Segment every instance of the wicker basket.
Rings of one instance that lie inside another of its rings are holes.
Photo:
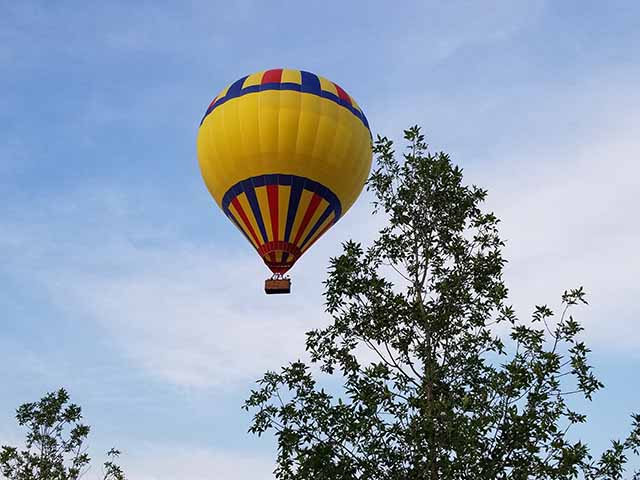
[[[291,280],[287,278],[288,279],[267,279],[265,282],[265,294],[289,294],[291,290]]]

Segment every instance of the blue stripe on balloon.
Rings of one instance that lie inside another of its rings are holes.
[[[229,212],[229,205],[234,198],[244,192],[243,183],[250,182],[254,187],[258,187],[268,185],[276,185],[291,186],[295,184],[303,184],[305,189],[317,194],[329,203],[330,208],[336,213],[336,221],[342,216],[341,203],[337,196],[328,188],[320,183],[304,177],[286,174],[268,174],[250,178],[242,181],[234,185],[224,194],[222,202],[223,210],[225,213]]]
[[[302,85],[301,91],[307,93],[311,93],[316,95],[320,95],[322,91],[321,88],[321,84],[318,76],[310,72],[305,71],[301,71],[301,75]]]
[[[284,241],[289,242],[291,233],[291,232],[296,215],[304,185],[305,179],[301,177],[293,177],[292,182],[288,207]]]
[[[239,95],[242,91],[242,86],[248,76],[246,76],[242,78],[233,83],[229,88],[225,96],[235,96]]]
[[[313,227],[300,245],[300,249],[303,250],[308,241],[310,240],[320,227],[323,223],[334,211],[331,205],[328,205],[323,213],[314,225]]]
[[[208,108],[200,123],[201,126],[206,117],[214,110],[221,105],[232,99],[240,97],[246,94],[254,93],[271,90],[276,90],[295,91],[312,94],[329,100],[347,109],[357,117],[369,131],[371,136],[369,124],[364,113],[352,105],[347,101],[330,92],[322,90],[320,86],[320,82],[317,76],[309,72],[301,71],[302,81],[302,85],[291,82],[278,83],[274,82],[261,85],[254,85],[243,88],[241,87],[247,77],[246,76],[233,83],[225,95]]]
[[[229,219],[233,222],[247,240],[253,247],[253,242],[241,226],[239,222],[235,217],[230,211],[227,211],[227,215]]]
[[[263,176],[265,181],[265,185],[279,185],[278,178],[279,176],[276,174],[268,174]]]
[[[268,238],[263,220],[262,215],[256,195],[253,182],[249,179],[242,182],[242,186],[245,194],[247,198],[253,214],[263,238],[263,242],[268,242]]]

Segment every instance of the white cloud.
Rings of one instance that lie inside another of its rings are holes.
[[[197,446],[175,445],[159,443],[140,442],[123,450],[121,455],[115,462],[122,467],[127,477],[138,480],[182,480],[186,478],[193,480],[205,480],[233,478],[235,480],[273,480],[274,461],[271,457],[253,452],[242,452],[235,450],[214,449]],[[92,462],[84,477],[88,479],[102,478],[103,462],[108,458],[94,447],[89,450]],[[0,445],[24,447],[24,439],[15,432],[0,432]]]
[[[262,284],[269,272],[239,233],[230,225],[218,235],[231,241],[215,244],[188,243],[173,229],[140,216],[145,207],[135,204],[123,194],[106,189],[68,193],[63,200],[30,206],[33,210],[15,223],[1,226],[0,247],[6,253],[3,269],[28,277],[34,286],[48,291],[52,300],[71,318],[96,322],[133,364],[157,377],[178,385],[225,388],[257,378],[265,369],[275,369],[304,355],[305,332],[325,322],[321,284],[329,256],[339,251],[339,242],[355,231],[356,237],[369,238],[372,226],[365,202],[356,207],[303,258],[293,271],[293,294],[288,296],[265,296]]]
[[[109,277],[85,272],[67,272],[66,276],[48,279],[54,296],[97,321],[113,336],[124,351],[136,364],[174,383],[201,386],[224,383],[253,376],[276,361],[296,356],[301,350],[302,334],[308,319],[303,296],[292,296],[283,301],[264,297],[261,288],[265,271],[259,267],[259,260],[242,255],[237,259],[223,258],[231,252],[211,248],[175,246],[169,249],[151,250],[131,248],[114,259],[126,272]]]
[[[634,299],[640,294],[637,280],[640,264],[637,249],[640,232],[637,209],[640,186],[640,149],[635,133],[640,130],[640,97],[630,79],[638,75],[636,68],[597,72],[570,85],[554,83],[538,84],[533,88],[521,86],[487,98],[474,94],[454,99],[428,91],[417,93],[384,114],[376,114],[381,133],[398,139],[401,129],[415,123],[422,125],[430,143],[452,154],[452,160],[465,168],[465,181],[489,189],[486,206],[501,218],[501,236],[508,241],[504,254],[509,262],[504,272],[511,300],[522,318],[528,318],[535,304],[547,303],[557,307],[563,290],[583,285],[588,293],[589,307],[578,309],[574,317],[585,322],[588,341],[598,350],[625,355],[637,355],[640,335],[637,323],[640,311]]]
[[[229,451],[211,450],[200,448],[187,448],[178,445],[174,447],[164,446],[143,448],[141,452],[129,461],[127,455],[123,455],[120,462],[128,478],[140,480],[182,480],[186,478],[193,480],[229,479],[240,480],[262,480],[273,479],[274,464],[272,460],[260,456]]]
[[[575,316],[587,325],[586,335],[595,347],[612,351],[632,353],[638,351],[640,331],[636,326],[640,310],[635,301],[640,292],[637,280],[640,264],[637,248],[640,231],[637,212],[640,168],[636,160],[640,157],[640,148],[630,132],[640,130],[640,117],[637,113],[637,97],[622,94],[608,97],[608,106],[596,112],[583,106],[572,115],[591,115],[588,125],[577,131],[569,131],[565,141],[539,145],[525,144],[504,153],[506,159],[487,171],[476,165],[469,167],[468,179],[489,188],[488,206],[502,219],[501,232],[508,242],[505,253],[509,263],[506,269],[506,278],[511,290],[511,298],[523,316],[528,316],[535,304],[546,303],[558,305],[561,291],[583,285],[588,293],[589,307],[579,310]],[[568,120],[561,100],[557,105],[561,120]],[[535,137],[543,139],[546,132],[542,131]]]

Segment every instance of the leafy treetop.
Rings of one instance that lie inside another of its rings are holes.
[[[391,140],[378,137],[373,148],[378,162],[367,186],[375,194],[374,212],[384,212],[389,221],[369,248],[348,240],[341,255],[331,261],[326,287],[326,309],[334,321],[329,327],[308,332],[306,347],[312,361],[324,373],[342,382],[341,393],[322,388],[308,365],[300,360],[265,374],[243,407],[255,413],[250,431],[258,435],[275,430],[278,444],[276,477],[283,480],[333,479],[337,480],[572,479],[622,479],[629,452],[638,453],[640,442],[640,416],[634,414],[632,431],[625,440],[615,442],[596,460],[585,443],[568,439],[568,429],[587,420],[585,415],[573,409],[569,399],[577,394],[589,400],[603,385],[594,375],[587,359],[589,350],[579,337],[582,328],[570,311],[586,301],[583,288],[565,291],[558,315],[546,305],[537,306],[529,322],[520,321],[507,301],[508,290],[502,278],[503,260],[496,216],[481,209],[487,191],[464,185],[462,172],[445,153],[431,154],[418,126],[405,131],[408,148],[401,161],[396,158]]]

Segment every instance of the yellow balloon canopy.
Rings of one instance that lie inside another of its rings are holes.
[[[273,69],[246,76],[229,85],[216,96],[207,109],[198,131],[197,150],[201,172],[208,189],[219,206],[250,242],[274,274],[284,274],[317,239],[341,218],[357,199],[370,172],[372,158],[371,135],[366,117],[354,99],[335,83],[309,72],[289,69]]]

